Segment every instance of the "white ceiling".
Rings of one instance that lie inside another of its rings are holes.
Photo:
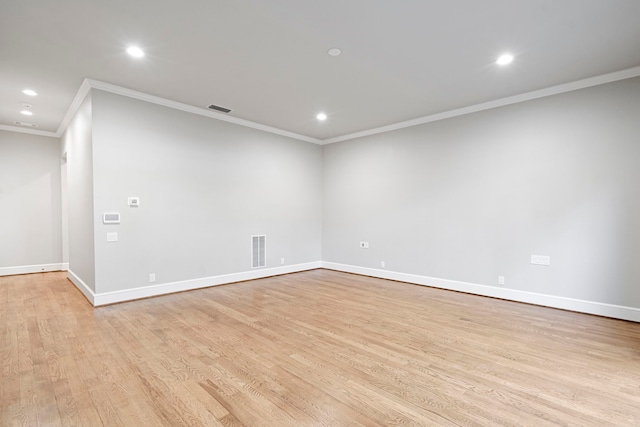
[[[325,140],[634,67],[640,66],[640,0],[401,0],[331,0],[315,1],[293,0],[0,0],[0,125],[12,125],[17,120],[38,124],[38,130],[56,133],[85,77],[201,108],[213,103],[234,109],[231,116],[321,140]],[[142,60],[129,57],[124,51],[128,44],[137,44],[148,53]],[[508,68],[495,65],[496,56],[509,50],[517,58]],[[22,101],[33,104],[34,116],[27,118],[19,113]],[[37,98],[29,98],[20,92],[27,87],[40,92]],[[327,112],[329,119],[321,123],[314,118],[319,111]],[[337,46],[343,55],[331,58],[326,52]]]

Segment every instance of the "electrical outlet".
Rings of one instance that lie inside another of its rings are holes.
[[[361,241],[360,244],[360,248],[364,249],[368,249],[369,247],[369,242],[367,242]]]
[[[498,276],[498,285],[505,285],[505,277],[503,276]]]
[[[285,258],[283,258],[285,257],[281,258],[281,265],[284,265],[285,263]]]
[[[387,268],[386,267],[385,261],[381,261],[381,268],[383,269]]]
[[[156,281],[156,274],[154,273],[150,273],[149,276],[149,282],[152,283]]]
[[[107,242],[117,242],[118,240],[118,233],[116,232],[110,232],[108,233],[107,234]]]

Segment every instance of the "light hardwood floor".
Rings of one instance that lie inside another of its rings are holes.
[[[1,425],[158,426],[168,425],[285,426],[491,426],[536,426],[553,425],[640,426],[640,324],[562,311],[325,270],[313,271],[188,292],[94,309],[61,273],[0,277]]]

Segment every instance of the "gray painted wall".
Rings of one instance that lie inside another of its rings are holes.
[[[388,270],[439,278],[496,286],[498,274],[505,276],[507,288],[640,308],[640,166],[640,78],[635,78],[406,129],[324,146],[323,261],[380,269],[383,260]],[[551,256],[551,267],[530,265],[531,254]],[[370,250],[358,249],[359,241],[370,241]]]
[[[60,263],[62,258],[61,249],[60,165],[59,142],[57,138],[31,135],[0,130],[0,268]]]
[[[277,267],[284,256],[286,265],[323,261],[373,268],[385,261],[387,270],[494,286],[498,275],[506,276],[506,288],[640,308],[640,192],[635,188],[640,179],[637,161],[640,156],[640,77],[488,111],[322,147],[99,91],[87,97],[62,138],[62,154],[57,139],[0,131],[0,234],[0,268],[61,262],[60,156],[67,153],[70,270],[98,294],[149,285],[148,273],[156,273],[159,284],[250,270],[249,235],[267,234],[267,267]],[[101,212],[121,212],[121,225],[102,225]],[[531,254],[551,255],[551,267],[535,266],[528,263]],[[140,208],[127,207],[127,196],[141,197]],[[106,232],[118,231],[120,242],[106,243]],[[370,241],[370,250],[358,249],[358,241]]]
[[[159,284],[251,270],[250,235],[267,234],[267,268],[280,266],[280,259],[285,257],[285,265],[319,261],[321,252],[322,147],[101,91],[92,90],[95,217],[96,292],[102,293],[150,285],[149,274],[155,273]],[[121,225],[104,225],[101,221],[102,212],[120,212]],[[127,205],[128,196],[141,197],[141,207],[133,208]],[[106,233],[119,232],[119,242],[106,242]]]
[[[86,284],[91,290],[96,291],[95,278],[94,221],[93,157],[92,138],[92,110],[91,95],[87,95],[61,139],[62,155],[67,157],[67,184],[68,218],[69,270]]]

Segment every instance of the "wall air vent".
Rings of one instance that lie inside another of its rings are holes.
[[[252,242],[252,268],[266,267],[266,235],[255,235],[251,236]]]
[[[39,126],[36,124],[29,123],[25,122],[17,121],[12,122],[16,125],[22,126],[31,127],[35,128]]]
[[[231,112],[232,110],[228,108],[212,104],[207,107],[210,109],[222,112],[227,113]]]

